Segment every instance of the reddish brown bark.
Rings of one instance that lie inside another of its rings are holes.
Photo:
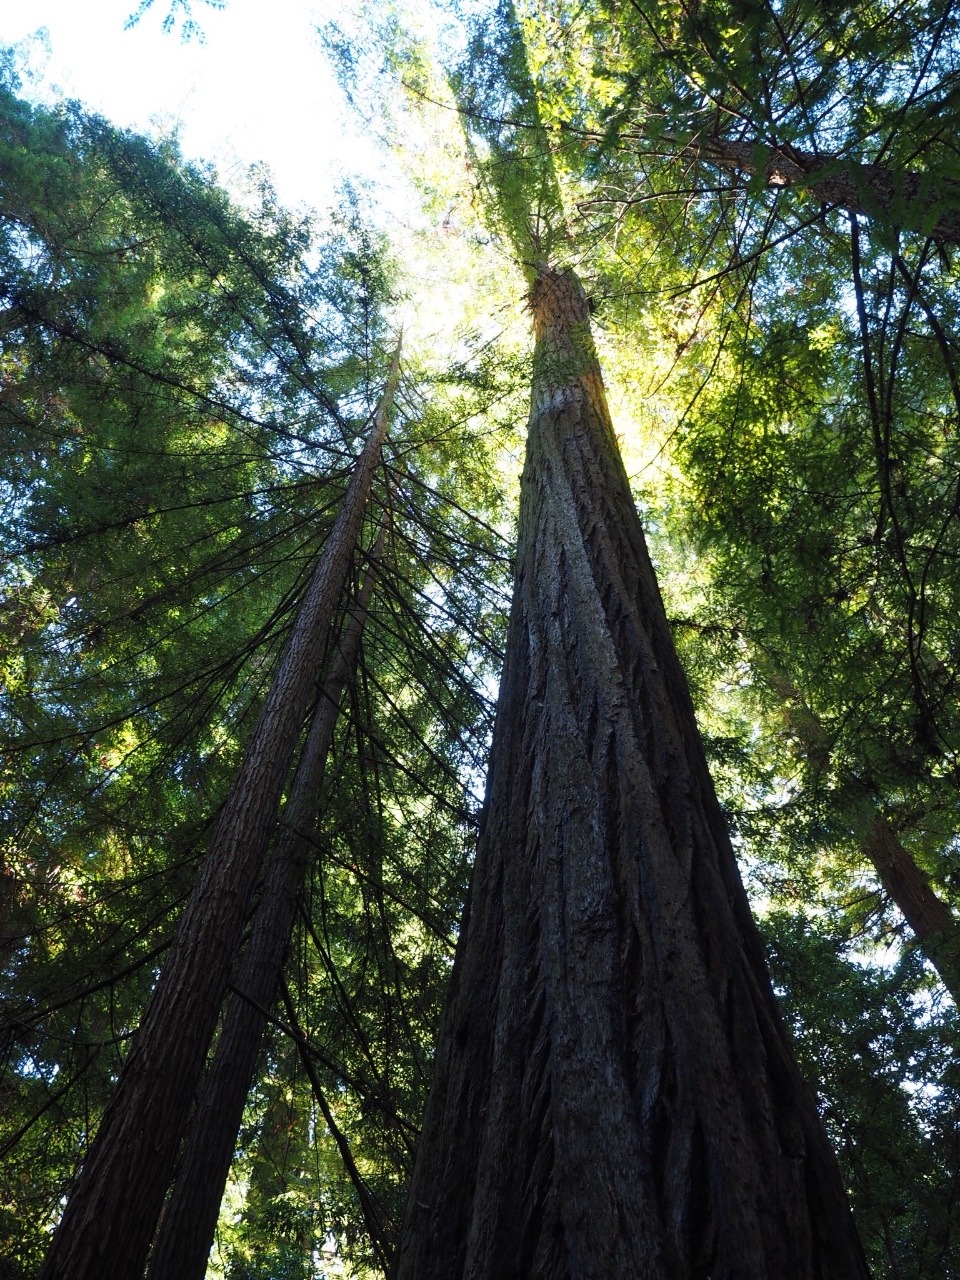
[[[400,353],[397,349],[384,399],[300,608],[233,786],[225,802],[201,874],[188,903],[169,956],[40,1272],[41,1280],[140,1280],[226,989],[262,859],[274,828],[282,789],[317,676],[317,665],[348,571],[386,431]]]
[[[238,993],[230,996],[213,1060],[204,1080],[170,1198],[164,1210],[149,1266],[149,1280],[203,1280],[215,1233],[219,1209],[255,1067],[267,1009],[274,1002],[311,847],[309,835],[316,819],[318,795],[339,712],[341,694],[354,669],[383,541],[375,548],[369,569],[333,659],[303,747],[251,927],[251,934],[232,982]]]
[[[947,245],[960,243],[960,184],[935,180],[927,173],[898,170],[882,164],[862,163],[843,157],[800,151],[793,148],[711,138],[701,140],[687,149],[697,158],[725,169],[759,175],[767,187],[799,187],[823,203],[872,218],[880,217],[894,227],[928,232],[936,242]]]
[[[403,1280],[863,1280],[867,1273],[833,1155],[781,1024],[727,833],[709,778],[691,706],[609,419],[583,293],[573,276],[543,270],[533,292],[536,368],[524,474],[515,590],[491,761],[486,828],[481,838],[406,1216],[398,1275]]]

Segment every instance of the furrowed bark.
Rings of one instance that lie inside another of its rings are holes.
[[[215,1234],[221,1201],[255,1068],[266,1017],[263,1012],[275,999],[311,848],[309,835],[317,816],[318,794],[338,718],[342,693],[354,669],[382,549],[381,533],[349,619],[333,657],[296,770],[251,928],[251,933],[232,983],[239,993],[228,998],[222,1031],[203,1085],[172,1190],[161,1219],[148,1270],[149,1280],[203,1280]]]
[[[300,608],[236,778],[223,807],[200,877],[187,905],[171,951],[40,1272],[42,1280],[140,1280],[227,987],[261,863],[275,824],[280,797],[317,674],[317,663],[346,579],[387,427],[399,361],[398,346],[375,421]]]
[[[843,157],[805,152],[788,146],[776,147],[757,143],[708,138],[686,147],[686,151],[697,159],[730,170],[760,176],[767,187],[799,187],[823,203],[872,218],[881,218],[892,226],[926,233],[942,246],[960,244],[960,184],[934,178],[924,172],[902,171],[883,165],[857,162]]]
[[[403,1280],[859,1280],[868,1275],[834,1157],[776,1011],[761,949],[706,765],[692,709],[610,422],[584,296],[574,276],[542,269],[532,295],[537,350],[521,508],[516,581],[490,768],[486,827],[481,837],[407,1210],[397,1276]]]

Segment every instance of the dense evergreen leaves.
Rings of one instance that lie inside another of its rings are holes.
[[[950,1211],[956,1175],[957,1086],[956,1065],[951,1046],[957,1035],[956,1009],[929,997],[928,980],[916,954],[904,956],[895,965],[866,965],[854,955],[842,933],[779,910],[762,922],[773,972],[805,1074],[817,1089],[821,1109],[845,1173],[858,1223],[869,1251],[874,1275],[913,1278],[956,1275],[959,1266],[956,1218]]]
[[[325,242],[279,213],[266,191],[254,216],[238,214],[203,174],[184,169],[175,156],[70,110],[50,116],[5,94],[3,135],[5,528],[5,880],[12,909],[4,918],[5,1190],[12,1266],[34,1267],[65,1182],[83,1151],[141,1010],[317,550],[337,506],[383,367],[377,309],[386,292],[382,255],[350,209],[335,219]],[[486,706],[476,687],[497,659],[496,534],[465,511],[497,496],[476,449],[453,486],[445,471],[477,409],[495,389],[479,365],[467,385],[407,391],[376,509],[391,509],[390,556],[352,703],[352,730],[339,750],[337,811],[325,824],[339,890],[323,892],[323,908],[346,892],[348,936],[408,957],[381,993],[412,983],[430,1022],[465,867],[463,769],[477,770]],[[365,1032],[362,1043],[388,1042],[367,1066],[344,1070],[370,1106],[397,1109],[376,1062],[424,1059],[423,1034],[404,1052],[388,1023]],[[350,990],[344,966],[369,965],[348,946],[328,955],[327,970],[301,990]],[[369,868],[342,835],[364,813]],[[351,1062],[339,1023],[327,1063]],[[389,824],[405,830],[391,856]],[[374,771],[379,802],[362,783]]]
[[[539,0],[499,23],[474,23],[452,81],[468,133],[468,176],[489,229],[532,279],[545,261],[576,265],[600,324],[604,362],[650,434],[636,490],[716,779],[759,915],[774,980],[842,1169],[874,1275],[899,1280],[958,1275],[956,1013],[943,988],[959,991],[956,852],[960,352],[955,258],[958,17],[950,4],[652,3],[647,0]],[[263,188],[244,214],[170,146],[149,144],[72,109],[34,110],[5,90],[0,110],[1,719],[3,740],[0,1275],[32,1276],[144,1009],[313,564],[333,520],[386,368],[393,265],[350,202],[320,231],[283,213]],[[444,375],[412,353],[351,579],[355,592],[378,529],[389,530],[353,679],[343,696],[279,1002],[271,1006],[221,1217],[213,1265],[235,1279],[379,1273],[395,1248],[474,839],[510,563],[503,500],[480,415],[516,395],[517,374],[493,347]],[[397,65],[423,100],[426,54],[408,49]],[[192,31],[188,4],[168,12]]]

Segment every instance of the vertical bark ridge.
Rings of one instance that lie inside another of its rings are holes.
[[[382,532],[370,558],[369,567],[331,662],[297,766],[251,928],[233,983],[239,993],[228,997],[223,1027],[200,1094],[172,1191],[163,1213],[148,1268],[149,1280],[203,1280],[216,1229],[220,1206],[266,1021],[263,1011],[274,1002],[311,848],[309,833],[316,818],[319,792],[340,709],[340,698],[356,664],[360,640],[377,574],[383,543]]]
[[[140,1280],[226,990],[258,873],[274,826],[282,790],[317,675],[317,666],[350,565],[386,431],[399,368],[399,345],[374,423],[301,605],[233,786],[223,806],[200,876],[186,907],[170,953],[41,1269],[42,1280]]]
[[[398,1273],[400,1280],[735,1280],[862,1280],[867,1274],[833,1156],[781,1025],[728,835],[709,778],[692,709],[612,430],[582,291],[574,276],[541,268],[532,296],[537,352],[523,481],[516,581],[488,783],[488,803],[408,1208]]]

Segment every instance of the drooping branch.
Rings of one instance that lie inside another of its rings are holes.
[[[393,1236],[394,1228],[382,1206],[359,1170],[347,1137],[338,1126],[324,1091],[312,1057],[307,1047],[307,1040],[298,1024],[292,1000],[284,983],[282,989],[284,1006],[294,1034],[294,1042],[302,1065],[310,1083],[312,1092],[338,1150],[351,1183],[357,1195],[367,1233],[381,1266],[388,1272],[393,1252]]]

